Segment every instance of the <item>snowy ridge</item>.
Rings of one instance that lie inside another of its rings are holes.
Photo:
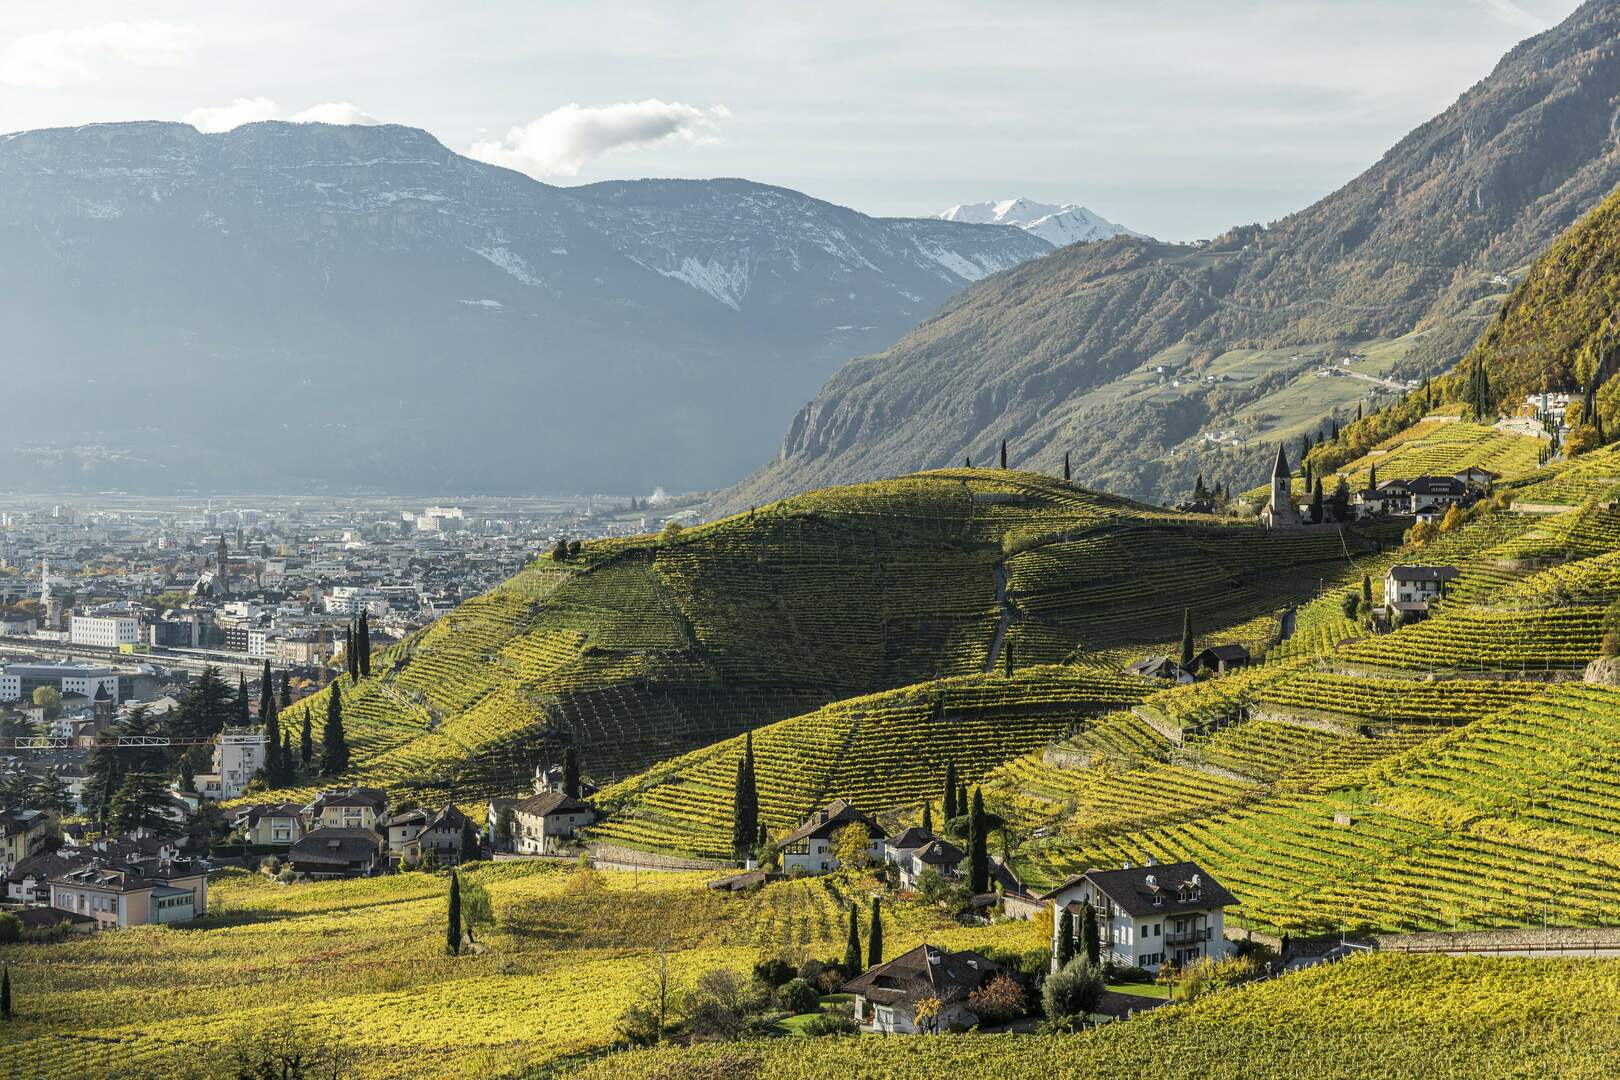
[[[1074,243],[1106,239],[1119,235],[1139,236],[1143,234],[1109,221],[1087,208],[1077,204],[1051,205],[1019,197],[1007,200],[956,205],[938,215],[940,219],[968,223],[1013,225],[1033,234],[1058,247]]]

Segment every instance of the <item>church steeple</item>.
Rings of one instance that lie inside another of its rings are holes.
[[[1292,474],[1286,455],[1284,444],[1279,443],[1276,460],[1272,474],[1273,478],[1291,478]]]

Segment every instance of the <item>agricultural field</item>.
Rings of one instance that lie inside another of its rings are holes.
[[[580,1080],[684,1080],[697,1077],[772,1077],[784,1080],[837,1080],[860,1075],[915,1080],[954,1075],[983,1075],[1040,1080],[1061,1076],[1109,1078],[1162,1077],[1177,1080],[1234,1077],[1286,1080],[1317,1076],[1362,1080],[1399,1076],[1463,1080],[1500,1076],[1609,1077],[1620,1069],[1620,1031],[1613,1023],[1613,1003],[1620,998],[1620,962],[1599,960],[1542,961],[1487,958],[1421,958],[1373,955],[1229,990],[1078,1035],[1031,1037],[966,1034],[913,1039],[788,1040],[641,1051],[607,1058],[580,1071]]]
[[[582,872],[507,862],[468,870],[489,892],[498,923],[477,935],[480,952],[453,958],[443,951],[447,876],[417,873],[374,879],[286,886],[238,870],[215,876],[210,887],[211,914],[193,925],[142,927],[49,945],[0,946],[0,961],[10,966],[16,1018],[0,1026],[0,1075],[48,1080],[103,1076],[204,1078],[228,1075],[233,1043],[287,1028],[313,1044],[336,1038],[345,1049],[349,1077],[508,1077],[611,1045],[618,1018],[664,950],[679,990],[710,968],[746,971],[763,956],[832,958],[841,955],[850,898],[832,881],[783,882],[751,896],[732,897],[706,890],[702,874]],[[953,947],[1030,949],[1043,943],[1028,921],[968,929],[910,904],[885,910],[885,939],[893,956],[926,940]]]
[[[681,754],[839,702],[931,680],[1098,655],[1101,649],[1138,649],[1175,633],[1187,603],[1210,625],[1234,610],[1255,618],[1301,598],[1379,543],[1359,535],[1282,536],[1228,521],[1175,515],[1027,472],[956,468],[816,492],[666,536],[595,541],[567,560],[544,559],[379,656],[373,676],[356,685],[346,676],[292,710],[295,725],[308,710],[318,744],[328,695],[341,693],[353,732],[352,780],[432,803],[454,798],[468,804],[523,790],[528,776],[572,741],[592,779],[611,783]],[[1164,598],[1171,571],[1185,599],[1142,603],[1142,582],[1157,579]],[[986,753],[1013,756],[1031,747],[1019,741]]]

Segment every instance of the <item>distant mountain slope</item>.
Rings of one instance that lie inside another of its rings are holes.
[[[780,188],[740,180],[619,182],[563,189],[456,155],[426,133],[408,128],[262,123],[208,136],[181,124],[130,122],[0,136],[0,300],[12,391],[47,407],[12,411],[0,449],[0,471],[9,485],[355,487],[425,490],[647,490],[653,483],[681,489],[730,481],[771,448],[782,420],[844,359],[894,340],[967,283],[1052,250],[1046,242],[1014,228],[871,217]]]
[[[1123,238],[1072,247],[981,282],[886,352],[848,363],[791,424],[778,459],[722,501],[743,506],[800,488],[986,456],[1004,436],[1023,467],[1055,469],[1065,451],[1072,451],[1076,477],[1091,486],[1164,499],[1183,494],[1198,471],[1245,488],[1258,477],[1275,438],[1313,428],[1334,406],[1353,415],[1358,398],[1387,393],[1407,376],[1441,370],[1461,356],[1479,334],[1516,271],[1620,181],[1613,94],[1620,83],[1620,1],[1592,0],[1560,25],[1515,47],[1491,74],[1341,190],[1270,227],[1247,226],[1199,248]],[[1376,373],[1365,379],[1312,377],[1360,342],[1385,350]]]
[[[973,223],[1014,225],[1046,240],[1056,247],[1109,238],[1119,235],[1141,236],[1141,234],[1109,221],[1087,208],[1076,204],[1052,205],[1019,197],[1008,200],[957,205],[939,215],[942,220]]]

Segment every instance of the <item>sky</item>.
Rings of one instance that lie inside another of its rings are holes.
[[[1023,197],[1084,204],[1109,219],[1167,240],[1213,236],[1233,224],[1272,221],[1334,190],[1488,73],[1507,49],[1570,14],[1575,0],[1148,0],[884,3],[551,2],[491,0],[465,4],[320,2],[60,3],[0,5],[0,132],[131,119],[178,120],[212,131],[259,119],[400,123],[429,130],[450,148],[560,184],[649,176],[738,176],[789,187],[876,215],[935,214],[957,203]]]

